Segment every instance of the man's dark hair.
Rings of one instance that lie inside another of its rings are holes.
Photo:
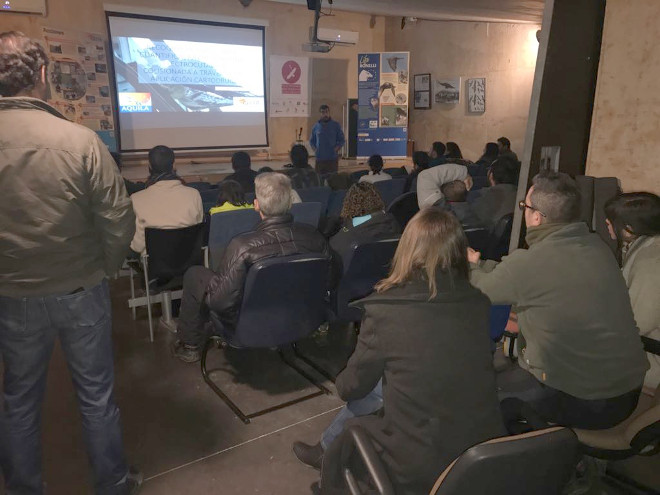
[[[330,109],[328,105],[327,104],[323,104],[319,107],[319,111],[329,110]]]
[[[520,169],[520,163],[513,159],[506,157],[500,157],[492,163],[490,169],[493,179],[496,184],[509,184],[516,185],[518,184]]]
[[[152,174],[160,174],[172,171],[175,160],[175,155],[172,149],[163,145],[157,145],[149,151],[148,158]]]
[[[505,137],[501,137],[497,139],[497,142],[502,144],[506,149],[510,149],[511,144],[509,139]]]
[[[491,161],[497,158],[499,151],[497,144],[498,143],[489,142],[487,144],[486,142],[485,150],[483,155],[481,158],[482,160],[486,160],[490,159]]]
[[[267,166],[263,166],[265,167],[261,167],[257,172],[258,174],[274,172],[274,171],[271,167]]]
[[[243,169],[251,169],[251,159],[249,154],[242,151],[240,151],[233,154],[231,160],[233,170],[236,171]]]
[[[463,157],[460,148],[457,143],[453,142],[447,142],[446,146],[447,150],[447,154],[448,158],[457,159],[462,159]]]
[[[456,180],[451,182],[446,183],[441,186],[441,191],[446,200],[450,202],[465,202],[467,198],[468,191],[465,182],[461,180]]]
[[[238,182],[231,180],[224,180],[219,185],[219,193],[217,201],[217,205],[220,206],[227,202],[235,206],[241,206],[247,203],[242,186]]]
[[[369,157],[368,161],[368,165],[372,172],[379,174],[383,167],[384,163],[382,156],[377,154],[374,154]]]
[[[424,170],[429,168],[430,159],[428,153],[421,151],[417,151],[413,153],[412,161],[420,170]]]
[[[605,214],[607,219],[612,223],[617,238],[621,237],[621,233],[625,230],[635,237],[640,236],[654,236],[660,234],[660,197],[650,192],[632,192],[630,193],[622,193],[608,200],[605,204]]]
[[[433,150],[436,154],[439,157],[444,155],[446,151],[446,147],[444,143],[439,141],[435,141],[437,142],[433,142],[432,147]]]
[[[37,85],[41,77],[41,68],[44,66],[48,67],[48,58],[46,52],[40,44],[32,40],[22,33],[17,31],[0,33],[0,96],[11,97],[23,92],[29,92]]]
[[[530,205],[545,215],[545,219],[546,223],[570,223],[579,221],[581,210],[581,193],[575,181],[566,174],[549,171],[544,171],[533,177],[533,189],[530,199]]]
[[[290,158],[292,162],[293,167],[298,168],[305,168],[309,167],[308,161],[309,155],[308,151],[304,145],[294,145],[291,149],[290,154]]]

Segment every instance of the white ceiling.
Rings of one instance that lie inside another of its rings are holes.
[[[544,0],[333,0],[333,5],[329,6],[329,0],[323,0],[323,10],[331,8],[335,9],[379,15],[402,17],[415,17],[432,20],[452,20],[475,21],[541,23],[544,5]],[[270,0],[283,3],[306,5],[306,0]]]

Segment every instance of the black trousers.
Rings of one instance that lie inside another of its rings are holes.
[[[209,320],[209,310],[205,301],[207,287],[211,279],[215,276],[215,272],[202,266],[193,266],[186,271],[183,282],[183,291],[179,313],[179,321],[177,329],[177,334],[180,341],[187,345],[197,347],[203,346],[208,336],[205,327]]]
[[[539,420],[563,426],[593,430],[612,428],[630,416],[636,408],[642,387],[612,398],[592,400],[578,398],[539,382],[532,374],[516,365],[515,367],[497,374],[498,395],[501,401],[502,411],[506,423],[510,424],[518,419],[531,419],[530,424],[537,427]],[[530,412],[537,418],[529,418]]]

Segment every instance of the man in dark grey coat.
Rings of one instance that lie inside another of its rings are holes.
[[[491,166],[488,176],[490,187],[479,190],[480,195],[472,204],[472,208],[483,225],[488,229],[492,229],[498,221],[505,215],[513,213],[516,201],[518,177],[520,168],[519,163],[508,158],[499,157]]]

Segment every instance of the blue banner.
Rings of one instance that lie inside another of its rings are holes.
[[[409,52],[358,54],[358,128],[357,151],[358,157],[366,157],[377,154],[387,157],[405,157],[407,153],[408,128]]]

